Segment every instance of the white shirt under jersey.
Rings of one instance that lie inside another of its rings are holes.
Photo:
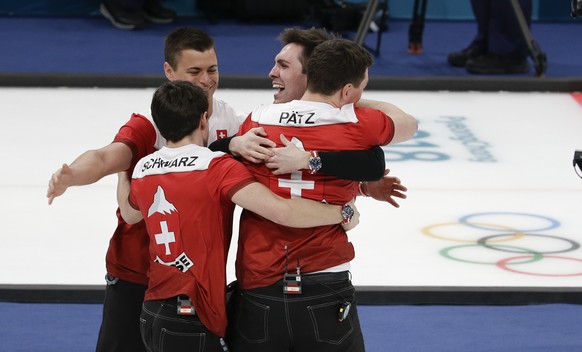
[[[246,114],[237,111],[227,103],[222,100],[213,97],[213,104],[212,114],[209,119],[209,132],[208,145],[217,140],[235,135],[238,131],[240,126],[246,117]],[[156,132],[156,139],[155,148],[159,150],[168,143],[166,140],[160,133],[153,120],[150,109],[140,113],[140,114],[147,118],[152,124]]]

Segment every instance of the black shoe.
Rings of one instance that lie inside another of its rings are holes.
[[[473,58],[468,60],[465,66],[468,72],[478,74],[512,74],[527,73],[530,68],[527,59],[522,59],[492,54],[488,54]]]
[[[100,5],[100,10],[101,14],[111,22],[116,28],[129,30],[143,27],[146,23],[145,19],[140,11],[132,11],[122,8],[117,5],[112,4],[107,2],[102,2]]]
[[[457,52],[450,53],[448,56],[448,62],[451,66],[458,67],[464,67],[466,63],[469,59],[474,58],[484,53],[479,49],[474,47],[469,47]]]
[[[171,23],[176,17],[176,12],[172,10],[165,8],[160,5],[159,0],[146,0],[145,4],[143,9],[145,18],[150,22],[163,24],[166,23]]]

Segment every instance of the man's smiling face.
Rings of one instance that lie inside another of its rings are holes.
[[[296,100],[301,98],[305,92],[307,87],[307,76],[305,72],[300,58],[303,51],[303,46],[295,43],[290,43],[283,47],[276,57],[274,66],[268,75],[272,80],[272,87],[277,90],[274,95],[274,103],[284,103],[292,100]]]

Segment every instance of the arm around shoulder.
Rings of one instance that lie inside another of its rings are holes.
[[[366,107],[376,109],[381,111],[391,118],[394,123],[395,130],[393,138],[389,144],[394,144],[403,142],[412,138],[415,134],[418,128],[418,124],[416,119],[396,106],[390,103],[380,101],[361,99],[356,105],[359,107]]]
[[[329,225],[340,224],[344,219],[341,213],[342,206],[325,204],[315,201],[301,198],[285,199],[275,194],[259,182],[254,182],[242,188],[232,196],[232,201],[242,207],[274,222],[286,226],[300,228],[305,228]]]

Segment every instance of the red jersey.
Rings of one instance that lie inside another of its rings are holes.
[[[106,267],[109,274],[127,281],[147,285],[147,270],[149,262],[148,246],[149,242],[144,221],[132,225],[126,224],[117,208],[116,214],[118,221],[118,225],[110,241],[106,257]],[[166,142],[160,134],[152,121],[143,115],[139,114],[133,114],[130,119],[119,131],[115,137],[114,141],[126,144],[131,150],[133,155],[131,165],[128,170],[132,170],[138,160],[162,147]]]
[[[150,264],[148,272],[149,284],[145,296],[146,300],[164,299],[183,294],[189,296],[202,323],[217,336],[224,336],[226,328],[226,268],[227,254],[232,232],[232,223],[235,204],[230,200],[238,190],[256,180],[245,166],[226,154],[191,144],[178,148],[163,148],[139,161],[133,173],[129,200],[131,205],[140,210],[144,217],[150,240],[149,250]]]
[[[346,233],[340,225],[323,226],[305,229],[290,228],[277,224],[244,209],[241,216],[236,266],[237,279],[242,289],[249,289],[268,286],[282,279],[287,262],[291,273],[299,263],[302,272],[314,272],[324,270],[351,261],[355,255],[353,246],[348,240]],[[247,118],[239,130],[239,136],[255,127],[263,127],[271,140],[282,146],[279,137],[282,133],[300,149],[326,151],[370,149],[372,146],[388,144],[394,136],[394,122],[381,111],[368,108],[358,108],[350,104],[339,109],[325,103],[296,100],[288,103],[267,105],[256,108]],[[344,204],[357,196],[357,183],[317,173],[313,176],[307,169],[289,174],[276,176],[263,164],[244,163],[245,164],[258,180],[277,194],[285,198],[300,197],[336,204]]]
[[[106,267],[109,274],[129,282],[147,285],[148,280],[146,272],[149,265],[148,238],[144,222],[132,225],[125,223],[117,209],[116,215],[118,219],[118,225],[110,241],[106,257]],[[166,145],[166,140],[162,137],[154,123],[149,110],[140,114],[133,114],[128,122],[122,126],[113,141],[126,144],[131,150],[133,155],[131,165],[128,170],[132,171],[137,161]],[[219,138],[224,138],[235,134],[241,121],[241,116],[229,105],[219,99],[213,98],[213,113],[209,119],[209,143]]]

